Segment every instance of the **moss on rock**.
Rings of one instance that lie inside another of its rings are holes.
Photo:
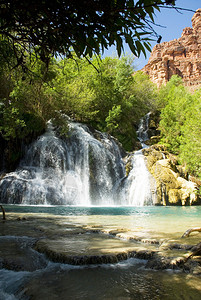
[[[145,155],[148,169],[154,177],[156,181],[157,196],[156,205],[195,205],[199,203],[198,189],[198,185],[190,180],[187,181],[188,175],[185,171],[184,167],[178,165],[177,157],[167,152],[163,146],[159,145],[155,145],[143,150],[143,154]]]

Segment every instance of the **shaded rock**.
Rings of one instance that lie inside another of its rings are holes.
[[[35,240],[31,238],[25,237],[15,237],[10,236],[6,237],[0,237],[0,264],[1,268],[3,268],[16,271],[34,271],[38,269],[44,268],[47,264],[46,260],[38,253],[37,252],[32,250],[31,248],[35,242]]]
[[[180,165],[176,165],[176,170],[180,175],[181,177],[187,180],[189,179],[189,176],[187,171],[185,167]]]
[[[158,257],[154,259],[148,261],[146,265],[146,268],[158,270],[172,269],[171,263],[170,259],[162,257]]]
[[[182,205],[181,196],[180,191],[177,189],[170,189],[168,195],[169,196],[168,199],[168,204],[173,205]]]
[[[156,136],[154,135],[150,137],[150,141],[149,144],[152,145],[157,144],[160,140],[161,139],[160,135],[158,135]]]

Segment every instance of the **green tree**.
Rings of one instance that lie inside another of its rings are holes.
[[[60,61],[57,66],[57,75],[53,82],[55,87],[58,92],[57,96],[57,109],[65,113],[78,121],[87,123],[91,125],[95,128],[102,131],[107,131],[119,139],[127,150],[132,150],[136,140],[135,129],[140,118],[155,106],[153,104],[157,95],[155,86],[151,82],[146,75],[141,72],[134,73],[133,58],[124,56],[120,59],[107,57],[101,60],[97,60],[94,56],[91,60],[91,64],[77,58],[74,60],[65,59]],[[92,64],[99,68],[100,72],[96,71]]]
[[[168,85],[162,87],[159,92],[159,97],[158,104],[162,107],[161,114],[160,128],[161,132],[161,143],[165,144],[170,152],[178,155],[179,162],[183,164],[190,173],[201,178],[201,160],[200,156],[201,146],[201,138],[200,140],[201,128],[200,122],[201,114],[201,90],[191,93],[188,89],[183,86],[182,79],[177,76],[172,76],[171,80],[166,84]]]
[[[33,136],[42,132],[45,128],[46,121],[52,117],[55,109],[53,93],[54,89],[50,87],[51,82],[55,75],[52,69],[53,61],[51,66],[48,71],[43,62],[36,58],[36,56],[33,52],[27,63],[28,68],[32,71],[28,73],[24,73],[23,70],[14,68],[16,61],[14,54],[13,55],[13,61],[7,62],[3,58],[2,71],[1,76],[8,84],[7,88],[0,88],[0,100],[1,104],[0,109],[1,116],[0,127],[1,134],[5,139],[19,138],[23,138],[33,133]],[[12,54],[12,48],[9,48],[11,52]],[[4,39],[2,43],[5,43]]]
[[[201,121],[200,123],[201,115],[201,91],[197,91],[193,96],[193,101],[187,112],[186,120],[182,128],[182,136],[180,148],[180,158],[182,163],[186,165],[188,171],[195,175],[200,177],[201,179],[201,159],[200,155],[201,151]]]
[[[192,101],[192,96],[183,85],[182,81],[177,75],[173,75],[167,84],[165,88],[163,86],[164,97],[163,102],[163,106],[165,102],[166,103],[165,107],[161,111],[161,119],[160,123],[161,137],[161,142],[167,146],[168,150],[176,154],[179,154],[179,152],[182,136],[182,127],[186,120],[187,116],[187,110],[191,105]]]
[[[121,105],[117,105],[117,106],[114,105],[110,111],[109,109],[109,113],[107,118],[105,119],[106,123],[106,127],[109,133],[113,131],[119,127],[120,116],[122,112],[121,107]]]

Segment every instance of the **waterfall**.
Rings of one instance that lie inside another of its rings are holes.
[[[139,126],[137,132],[137,136],[139,140],[140,141],[143,148],[146,148],[147,146],[144,142],[149,139],[148,133],[149,125],[149,121],[151,112],[148,113],[144,116],[146,117],[141,118],[140,121]]]
[[[125,175],[124,165],[121,156],[119,148],[112,137],[97,131],[91,132],[87,126],[77,123],[69,122],[69,132],[67,138],[59,138],[53,128],[51,122],[48,122],[47,132],[38,138],[28,149],[25,157],[21,162],[18,169],[14,172],[8,174],[1,180],[0,189],[0,200],[2,203],[38,205],[55,205],[59,204],[64,205],[115,205],[115,193],[118,185],[118,181]]]
[[[122,194],[125,194],[127,205],[136,206],[141,206],[148,205],[152,204],[155,194],[155,190],[156,189],[152,190],[151,185],[152,178],[146,166],[143,153],[142,154],[142,149],[144,148],[149,147],[145,143],[146,140],[148,140],[148,135],[150,111],[145,117],[141,119],[137,132],[138,138],[142,146],[141,150],[137,151],[128,158],[131,165],[131,170],[128,175]]]
[[[85,125],[69,121],[69,131],[67,137],[60,137],[50,121],[47,125],[47,131],[28,147],[25,157],[21,161],[16,171],[7,174],[0,182],[0,202],[11,204],[38,205],[75,205],[82,206],[99,205],[103,206],[120,205],[127,205],[140,206],[146,204],[150,204],[152,199],[150,194],[149,177],[141,149],[131,156],[131,163],[132,169],[127,177],[126,175],[125,166],[118,146],[114,138],[105,133],[102,133],[96,130],[91,130]],[[144,141],[144,133],[147,129],[139,129],[143,126],[140,124],[138,131],[142,142]]]
[[[123,191],[123,194],[125,194],[126,201],[127,205],[132,206],[141,206],[148,205],[152,204],[152,193],[150,183],[150,174],[146,167],[143,154],[142,155],[142,150],[140,150],[135,152],[131,159],[132,169],[129,174]]]

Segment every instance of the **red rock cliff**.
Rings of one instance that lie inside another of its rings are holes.
[[[198,9],[192,18],[192,28],[188,27],[183,29],[182,36],[169,42],[164,42],[160,44],[155,45],[153,49],[148,63],[142,70],[147,73],[152,81],[159,87],[170,79],[172,75],[176,74],[182,77],[185,85],[190,86],[195,89],[197,87],[201,84],[201,9]]]

